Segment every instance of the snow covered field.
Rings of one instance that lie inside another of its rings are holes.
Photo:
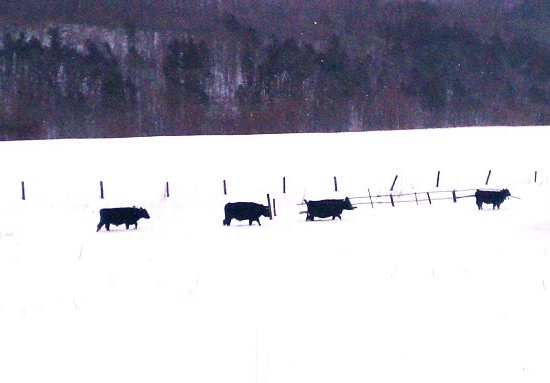
[[[181,137],[0,143],[0,161],[4,164],[0,184],[0,382],[95,382],[292,383],[319,382],[550,382],[550,156],[548,127],[504,127],[364,133],[214,137]],[[404,204],[358,205],[357,210],[343,212],[342,220],[305,222],[301,200],[387,194],[397,174],[394,194],[484,187],[490,169],[489,188],[508,188],[514,197],[494,211],[487,205],[479,212],[473,198]],[[262,227],[234,220],[231,227],[221,226],[225,202],[253,201],[266,204],[266,193],[276,199],[277,216],[272,220],[262,217]],[[100,207],[145,206],[152,219],[139,221],[139,229],[126,231],[123,226],[95,233]],[[104,183],[105,200],[99,199],[99,181]],[[26,200],[21,200],[21,181],[25,183]],[[441,171],[439,189],[436,185],[437,171]],[[166,181],[170,187],[170,198],[165,195]],[[286,194],[282,192],[282,177],[286,180]],[[334,176],[338,181],[338,192],[334,192]]]

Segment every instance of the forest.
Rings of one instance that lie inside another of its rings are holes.
[[[84,0],[0,0],[0,140],[192,135],[288,133],[297,132],[334,132],[500,125],[550,125],[550,2],[543,0],[443,0],[435,1],[391,0],[167,0],[160,2],[145,0],[96,1]]]

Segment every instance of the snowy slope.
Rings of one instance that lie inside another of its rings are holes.
[[[0,159],[4,164],[0,192],[0,382],[252,382],[488,382],[544,382],[550,380],[550,310],[549,197],[550,155],[546,148],[550,135],[548,127],[505,127],[387,132],[211,137],[176,137],[0,143]],[[402,204],[359,205],[355,211],[343,211],[342,220],[306,222],[299,203],[304,199],[355,197],[388,193],[396,174],[394,194],[484,187],[490,169],[489,188],[508,187],[515,198],[505,201],[500,210],[477,210],[473,198]],[[250,227],[244,222],[222,227],[224,203],[245,200],[266,203],[266,193],[277,200],[277,217]],[[100,208],[125,205],[147,207],[152,219],[139,221],[139,230],[114,229],[95,233]],[[105,200],[99,199],[99,181],[104,183]],[[21,199],[21,181],[25,186],[26,201]],[[435,187],[437,171],[441,172],[439,189]],[[170,197],[166,197],[166,181],[170,187]],[[281,188],[285,176],[286,194]]]

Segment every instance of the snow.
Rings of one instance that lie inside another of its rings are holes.
[[[1,142],[0,235],[0,381],[5,382],[297,382],[547,382],[550,378],[550,298],[550,242],[549,127],[491,127],[365,133],[173,137],[113,139]],[[343,212],[342,220],[305,222],[301,200],[387,194],[397,174],[394,194],[484,187],[509,189],[514,197],[504,202],[500,210],[478,210],[472,198],[391,205],[358,204],[356,210]],[[253,201],[266,204],[266,193],[276,199],[277,215],[272,221],[262,216],[262,227],[234,221],[229,228],[222,225],[225,202]],[[152,217],[126,232],[124,225],[95,233],[100,207],[143,205]],[[105,200],[99,199],[99,181],[104,183]],[[21,200],[21,181],[25,184],[26,200]],[[441,171],[439,188],[435,187],[437,171]],[[286,193],[282,193],[282,177],[286,179]],[[338,182],[338,192],[334,192],[334,176]],[[222,194],[225,179],[228,195]],[[170,197],[164,193],[169,181]]]

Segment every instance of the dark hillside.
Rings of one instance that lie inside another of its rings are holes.
[[[550,48],[547,37],[550,9],[547,2],[536,0],[459,0],[455,1],[355,0],[204,0],[200,1],[168,0],[162,2],[143,0],[95,1],[79,0],[0,0],[0,139],[143,136],[152,135],[273,133],[292,132],[319,132],[448,127],[453,126],[550,124]]]

